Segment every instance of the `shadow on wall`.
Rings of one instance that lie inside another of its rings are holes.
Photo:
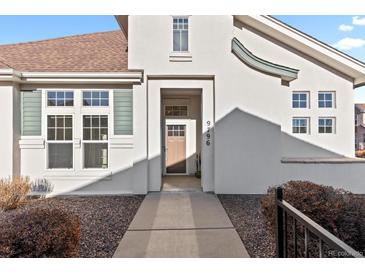
[[[297,138],[282,131],[281,141],[282,149],[282,157],[291,158],[331,158],[346,157],[342,155],[331,151]]]
[[[105,172],[101,171],[102,175],[95,179],[72,186],[62,191],[56,191],[53,195],[70,195],[103,194],[107,195],[114,194],[144,194],[150,191],[159,191],[162,186],[151,186],[148,180],[148,173],[149,165],[152,166],[162,160],[159,154],[152,159],[148,160],[145,159],[134,163],[134,165],[111,172]],[[195,163],[195,156],[190,156],[186,161],[186,163]],[[162,171],[158,170],[160,178],[162,176]],[[193,170],[196,170],[195,165]],[[188,174],[193,176],[194,174]]]
[[[144,194],[148,192],[147,185],[147,179],[148,161],[144,159],[137,162],[135,162],[133,166],[130,166],[113,171],[100,171],[100,175],[96,178],[84,180],[80,179],[81,183],[73,183],[70,187],[59,190],[49,196],[64,195],[80,195],[95,194],[99,195],[124,194]],[[141,183],[134,183],[139,182]]]
[[[236,194],[243,193],[264,193],[268,186],[280,183],[281,174],[280,173],[281,160],[283,156],[283,143],[285,143],[285,153],[298,157],[339,157],[337,154],[294,137],[282,132],[280,126],[255,115],[244,111],[238,108],[236,108],[215,123],[214,134],[215,158],[214,164],[215,188],[216,193]],[[296,154],[298,151],[300,147],[300,153]]]
[[[325,157],[338,157],[339,155],[332,152],[299,139],[282,132],[280,126],[250,113],[236,108],[219,120],[209,131],[213,138],[211,143],[214,147],[214,168],[215,192],[228,194],[251,193],[263,193],[269,185],[280,183],[280,167],[283,154],[283,147],[285,147],[285,156],[318,158]],[[139,193],[143,194],[149,191],[160,191],[161,185],[157,178],[161,178],[161,153],[148,160],[144,159],[135,163],[130,167],[115,171],[93,181],[69,189],[61,194],[80,194],[93,193],[102,194]],[[203,145],[205,145],[206,134],[203,134]]]

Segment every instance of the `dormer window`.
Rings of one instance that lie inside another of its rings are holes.
[[[188,38],[189,34],[188,33],[189,25],[189,21],[187,17],[175,17],[177,18],[173,18],[173,51],[176,52],[188,52],[189,49],[188,44]]]

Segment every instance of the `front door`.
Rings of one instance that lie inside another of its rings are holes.
[[[186,174],[186,125],[167,125],[166,128],[166,160],[165,158],[166,164],[166,174]]]

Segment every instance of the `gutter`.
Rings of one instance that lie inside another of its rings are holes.
[[[22,83],[43,84],[48,83],[52,84],[59,83],[95,83],[130,84],[138,84],[142,83],[143,77],[143,71],[112,72],[19,72],[12,69],[0,69],[0,82],[11,82]]]

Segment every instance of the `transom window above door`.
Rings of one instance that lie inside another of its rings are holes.
[[[74,104],[74,95],[73,91],[48,91],[47,94],[47,106],[73,106]]]
[[[83,106],[109,106],[109,92],[107,91],[83,91]]]
[[[188,34],[189,22],[188,18],[183,18],[177,17],[179,18],[173,18],[173,51],[176,52],[187,52],[188,50]]]
[[[308,100],[309,96],[309,92],[300,92],[294,91],[292,95],[292,107],[295,108],[308,108],[309,105]]]
[[[168,106],[165,106],[165,116],[168,117],[186,117],[188,114],[188,107],[185,105],[180,106],[174,105],[175,106],[170,105],[166,105]]]
[[[168,136],[185,136],[185,125],[169,125],[168,124],[167,129]]]

